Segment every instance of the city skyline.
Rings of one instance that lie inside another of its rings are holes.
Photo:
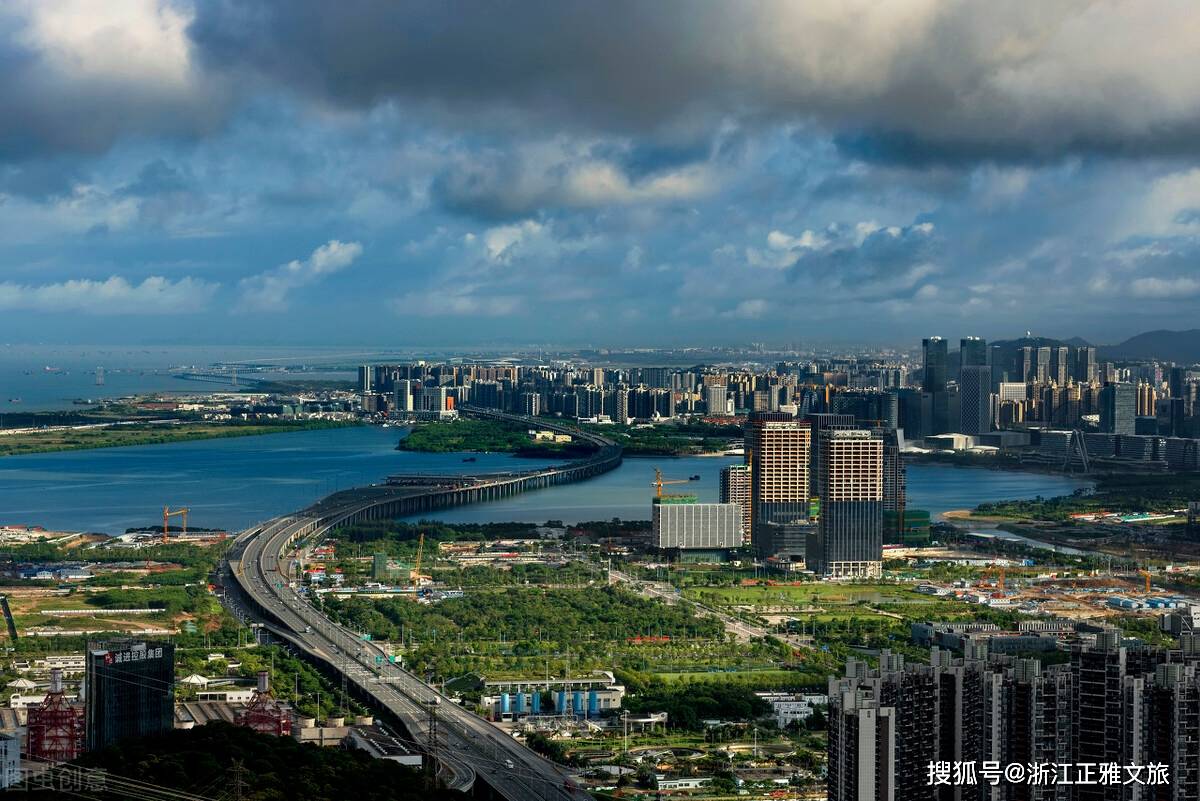
[[[611,7],[602,15],[581,3],[451,16],[444,8],[368,6],[346,19],[326,7],[130,0],[97,7],[17,3],[0,12],[0,92],[13,112],[0,127],[1,312],[23,339],[82,342],[102,328],[111,342],[351,344],[393,338],[413,345],[545,341],[662,344],[809,340],[906,340],[958,328],[991,340],[1029,329],[1107,344],[1148,329],[1187,328],[1200,284],[1191,272],[1200,232],[1195,90],[1176,66],[1196,58],[1195,11],[1170,4],[1041,9],[896,5],[866,17],[851,7],[758,2],[742,10]]]

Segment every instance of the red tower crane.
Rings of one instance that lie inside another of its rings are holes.
[[[50,689],[42,703],[28,709],[27,728],[27,755],[32,760],[58,763],[71,761],[83,752],[84,728],[83,709],[69,705],[64,696],[61,669],[51,669]]]
[[[236,716],[235,723],[261,733],[282,736],[291,735],[292,717],[280,707],[270,690],[267,671],[258,671],[257,686],[251,701],[247,708]]]

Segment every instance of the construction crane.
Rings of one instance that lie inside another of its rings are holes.
[[[664,496],[663,490],[663,486],[669,484],[684,484],[688,483],[688,479],[663,479],[660,468],[655,468],[655,481],[650,485],[656,487],[656,497],[660,499],[668,496]]]
[[[995,574],[996,578],[995,588],[1000,591],[1004,591],[1005,587],[1006,571],[1005,567],[999,567],[998,570],[987,569],[980,576],[980,582]]]
[[[163,544],[167,543],[169,527],[169,518],[173,516],[181,516],[182,523],[181,530],[181,535],[186,537],[187,531],[187,520],[188,508],[182,508],[172,511],[168,506],[164,506],[163,513],[162,542]]]
[[[432,577],[421,574],[421,567],[423,555],[423,548],[425,536],[423,531],[419,536],[418,545],[414,566],[409,575],[410,581],[414,586],[418,585],[424,580],[432,582]]]
[[[1145,593],[1148,594],[1152,592],[1151,585],[1152,574],[1148,570],[1140,569],[1137,572],[1144,577],[1145,587]]]

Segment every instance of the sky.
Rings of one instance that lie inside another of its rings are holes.
[[[353,0],[4,0],[0,5],[0,342],[358,345],[644,345],[911,341],[927,335],[1006,337],[1025,333],[1110,343],[1152,328],[1195,328],[1200,291],[1200,7],[1183,0],[996,2],[968,0],[744,0],[727,3],[556,0],[552,3]]]

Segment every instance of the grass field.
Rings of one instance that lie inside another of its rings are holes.
[[[30,628],[55,627],[66,630],[130,631],[151,628],[177,629],[182,621],[190,619],[198,621],[219,614],[216,600],[204,594],[188,591],[181,587],[168,586],[143,589],[113,590],[109,588],[93,592],[82,589],[69,593],[54,591],[7,591],[8,599],[18,633],[23,634]],[[53,614],[62,610],[84,610],[93,608],[99,611],[109,609],[162,609],[154,612],[132,615],[116,613],[110,614]]]
[[[845,604],[927,603],[929,598],[908,587],[891,584],[841,584],[813,582],[795,586],[778,585],[774,586],[710,587],[687,588],[683,595],[690,599],[724,606],[747,605],[773,606],[778,605],[809,605],[821,606]]]
[[[704,682],[717,681],[724,679],[753,680],[762,682],[785,681],[795,676],[794,672],[770,668],[742,670],[729,669],[723,670],[719,669],[699,671],[673,672],[656,672],[651,675],[670,683],[679,682],[700,681]]]

